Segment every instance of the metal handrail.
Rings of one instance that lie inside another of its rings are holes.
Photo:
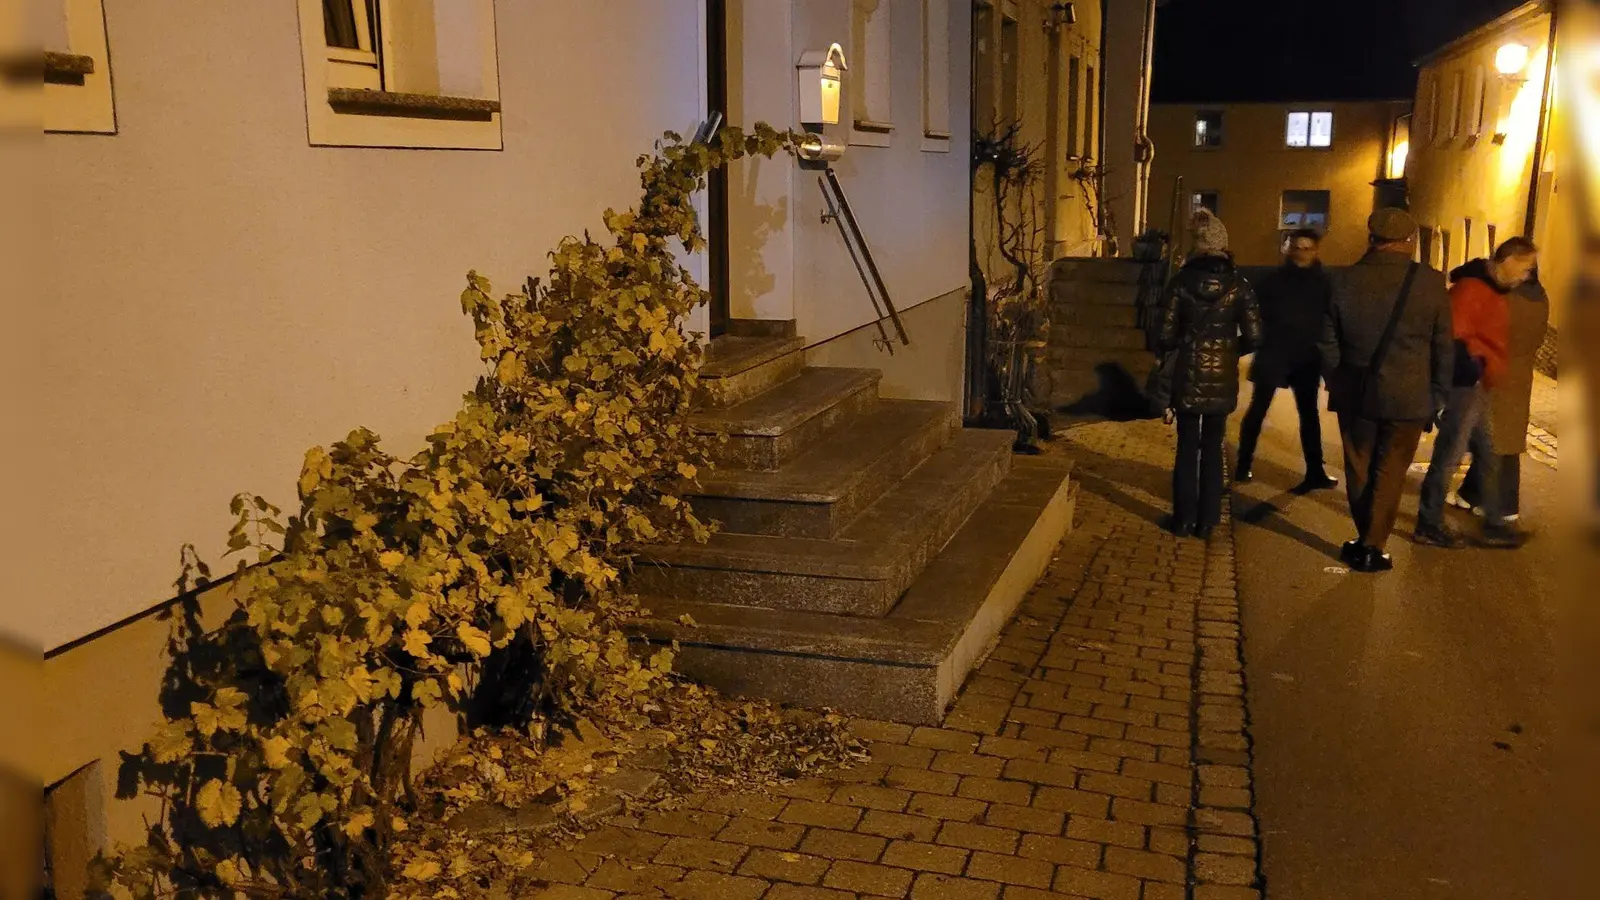
[[[842,187],[833,168],[829,165],[818,179],[828,210],[822,216],[823,223],[834,222],[838,227],[865,286],[877,317],[874,323],[880,334],[879,345],[893,354],[893,343],[883,325],[884,317],[890,318],[901,345],[910,346],[909,338]]]

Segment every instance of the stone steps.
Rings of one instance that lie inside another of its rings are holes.
[[[1112,304],[1079,304],[1065,303],[1052,309],[1051,316],[1053,323],[1063,327],[1138,328],[1138,310],[1134,305]]]
[[[728,336],[713,341],[707,351],[700,375],[699,404],[708,408],[727,408],[757,396],[799,375],[804,367],[804,340],[791,336]]]
[[[742,606],[871,617],[884,615],[1009,471],[1014,436],[1009,432],[963,429],[950,442],[887,491],[832,540],[718,532],[706,543],[643,548],[633,574],[633,584],[643,593],[677,599],[717,597],[718,602]]]
[[[738,695],[766,697],[805,706],[828,706],[855,715],[921,724],[937,724],[965,677],[986,652],[1049,563],[1072,521],[1076,492],[1063,461],[1021,458],[883,617],[850,617],[748,604],[708,603],[702,598],[645,598],[652,615],[639,628],[651,642],[679,644],[678,668],[692,677]]]
[[[877,400],[881,373],[875,370],[832,368],[803,368],[799,374],[759,394],[725,408],[705,409],[691,415],[691,427],[702,433],[727,435],[727,440],[719,454],[719,462],[730,467],[773,472],[835,426],[870,408]]]
[[[1101,282],[1055,281],[1049,287],[1052,307],[1059,308],[1066,306],[1110,306],[1136,309],[1138,298],[1138,286],[1134,284]]]
[[[1131,285],[1137,284],[1143,264],[1127,258],[1064,258],[1054,262],[1051,271],[1051,281],[1062,281],[1116,283]]]
[[[1073,348],[1088,348],[1108,350],[1144,350],[1146,343],[1145,331],[1136,327],[1107,327],[1055,324],[1051,329],[1051,344],[1056,347]]]
[[[723,529],[734,533],[827,539],[837,534],[896,482],[949,442],[957,420],[951,405],[939,402],[881,400],[857,420],[839,425],[835,432],[776,471],[720,469],[705,478],[699,491],[690,498],[697,516],[719,522]]]

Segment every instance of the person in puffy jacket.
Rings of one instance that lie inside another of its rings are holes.
[[[1223,448],[1227,417],[1237,408],[1240,383],[1240,359],[1260,345],[1264,328],[1254,290],[1235,268],[1224,223],[1202,208],[1192,225],[1196,252],[1170,281],[1161,304],[1157,345],[1162,354],[1175,354],[1170,395],[1171,410],[1176,414],[1178,437],[1173,476],[1173,511],[1170,527],[1176,535],[1208,538],[1220,520],[1224,472]]]

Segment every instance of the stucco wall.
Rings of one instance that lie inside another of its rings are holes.
[[[1323,256],[1330,264],[1348,264],[1360,256],[1366,246],[1366,221],[1376,202],[1373,181],[1382,177],[1393,121],[1408,110],[1405,102],[1315,103],[1298,104],[1221,104],[1213,106],[1158,104],[1151,107],[1152,138],[1156,146],[1149,210],[1151,226],[1169,230],[1176,178],[1183,177],[1183,195],[1179,203],[1180,231],[1189,209],[1188,196],[1197,191],[1217,191],[1220,217],[1228,228],[1236,257],[1242,265],[1270,265],[1279,261],[1279,232],[1282,192],[1292,190],[1327,190],[1331,193],[1328,230],[1323,243]],[[1291,110],[1333,111],[1334,131],[1330,148],[1288,148],[1285,141],[1286,117]],[[1194,147],[1194,119],[1201,110],[1220,110],[1223,115],[1223,143],[1216,149]]]
[[[1407,173],[1412,209],[1422,227],[1450,235],[1449,257],[1445,257],[1440,238],[1434,238],[1429,260],[1447,269],[1490,251],[1487,226],[1494,225],[1497,242],[1525,231],[1545,78],[1549,30],[1549,15],[1529,16],[1458,46],[1423,66],[1419,74],[1418,125],[1414,128]],[[1537,198],[1533,239],[1542,245],[1541,278],[1552,289],[1569,284],[1578,250],[1561,205],[1568,199],[1556,190],[1555,162],[1561,158],[1559,143],[1549,148]],[[1485,124],[1476,138],[1464,124],[1457,135],[1448,135],[1450,84],[1459,72],[1468,88],[1464,93],[1462,120],[1469,116],[1474,72],[1485,72]],[[1527,68],[1514,79],[1503,79],[1495,73],[1495,55],[1502,45],[1518,41],[1529,48]],[[1440,91],[1439,124],[1430,138],[1425,112],[1434,87]],[[1550,133],[1561,136],[1559,110],[1555,110]],[[1551,307],[1558,321],[1562,302]],[[1468,219],[1472,222],[1470,245],[1467,239]]]
[[[564,235],[600,227],[600,211],[636,202],[635,160],[664,130],[692,131],[702,113],[701,9],[697,0],[573,0],[495,5],[504,149],[496,152],[309,147],[299,25],[292,3],[194,9],[175,0],[105,0],[119,128],[115,136],[48,135],[40,183],[46,211],[39,253],[42,281],[20,324],[30,392],[15,403],[34,434],[24,450],[26,527],[12,550],[32,564],[14,568],[7,594],[30,599],[3,624],[47,649],[102,628],[169,596],[179,546],[190,540],[214,560],[227,530],[227,498],[244,489],[288,501],[304,450],[364,424],[405,454],[452,412],[477,371],[470,329],[457,303],[465,271],[474,267],[505,289],[544,269],[546,252]],[[887,148],[853,146],[836,166],[896,303],[905,309],[963,288],[967,279],[968,139],[964,128],[938,153],[921,142],[922,0],[893,0],[893,136]],[[817,344],[871,322],[872,306],[835,228],[824,224],[817,176],[782,160],[742,166],[732,188],[733,315],[797,319],[801,333]],[[849,0],[732,0],[729,5],[733,120],[793,126],[798,50],[849,39]],[[959,0],[951,2],[952,122],[967,121],[970,19]],[[960,368],[940,353],[917,355],[949,336],[913,334],[916,365]]]

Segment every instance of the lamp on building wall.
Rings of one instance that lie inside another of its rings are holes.
[[[1529,61],[1530,51],[1527,45],[1520,42],[1513,41],[1500,46],[1495,55],[1495,67],[1500,76],[1509,81],[1526,81],[1524,74]]]
[[[1076,14],[1074,2],[1054,2],[1047,10],[1047,27],[1054,28],[1059,28],[1076,24]]]

